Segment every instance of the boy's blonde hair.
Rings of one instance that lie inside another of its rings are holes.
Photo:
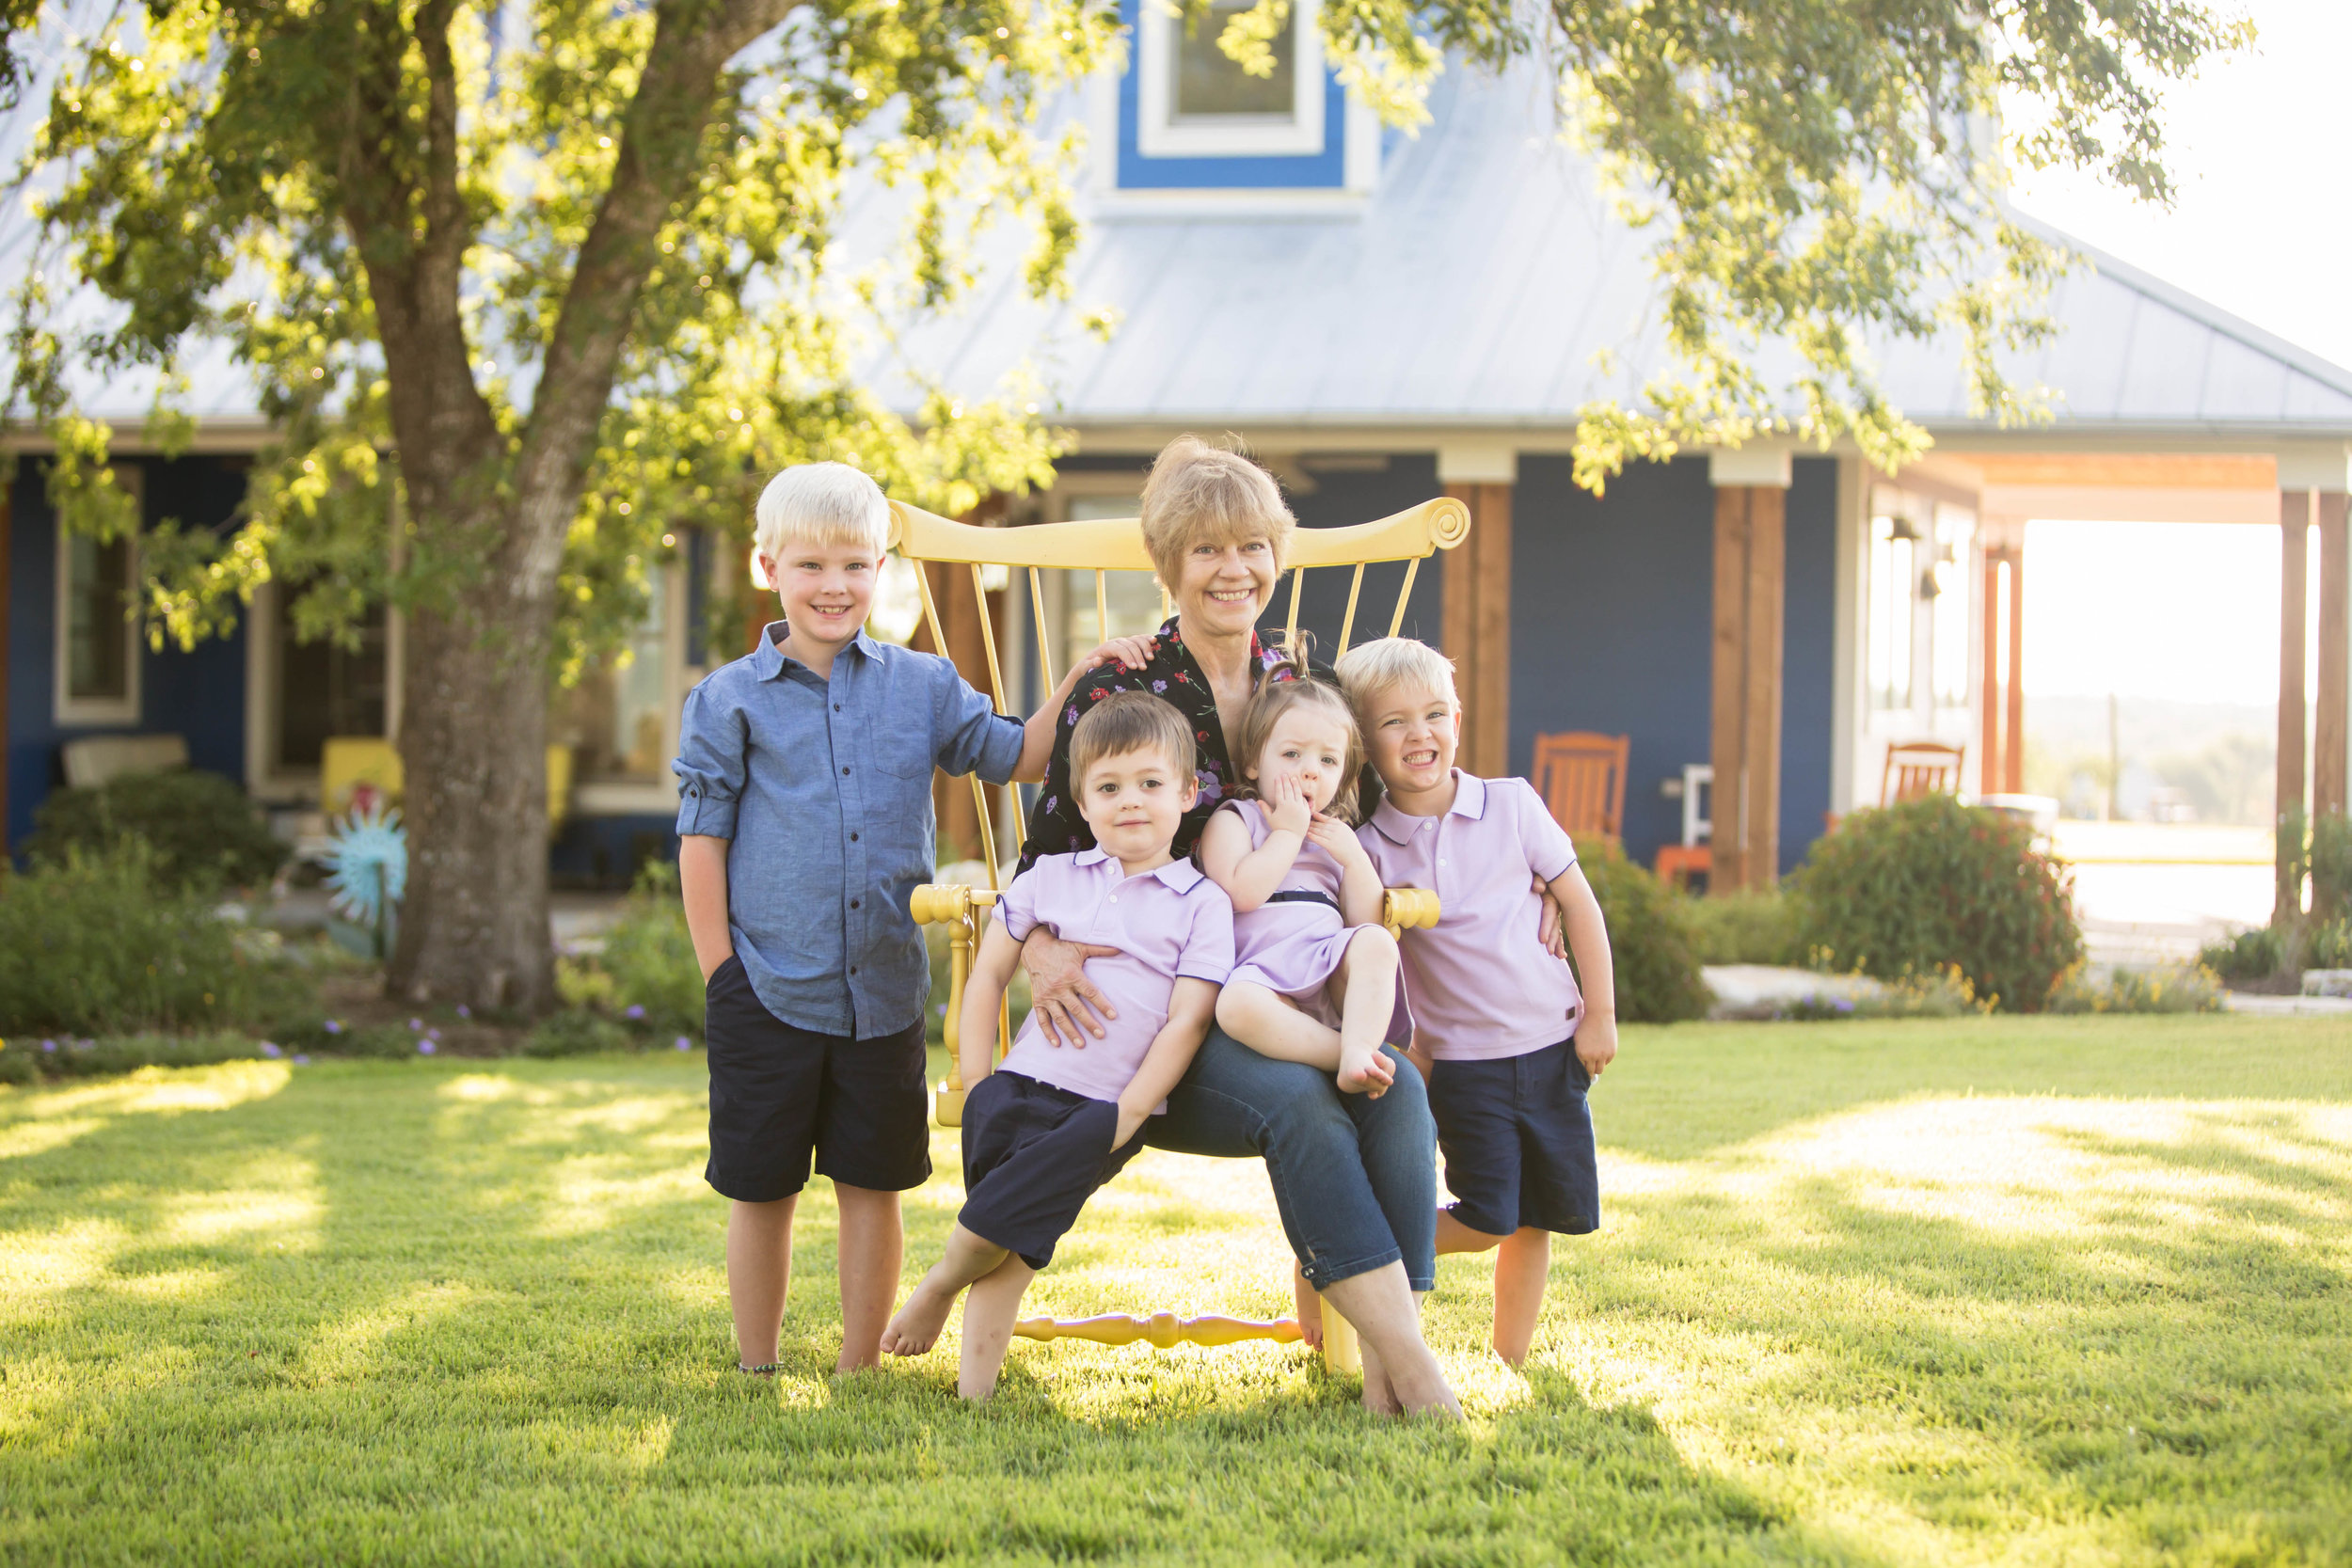
[[[1343,690],[1359,713],[1375,695],[1400,685],[1416,684],[1444,695],[1454,705],[1459,706],[1453,662],[1430,645],[1410,638],[1391,637],[1375,640],[1351,648],[1338,659],[1334,668]]]
[[[886,500],[875,480],[855,467],[838,462],[823,462],[786,467],[766,484],[755,508],[755,545],[759,553],[772,561],[781,560],[788,544],[859,546],[879,558],[887,550],[891,518]]]
[[[1174,589],[1185,556],[1198,544],[1237,545],[1258,537],[1269,540],[1278,573],[1286,558],[1295,520],[1271,475],[1245,455],[1184,434],[1168,443],[1155,458],[1142,494],[1140,521],[1145,543],[1163,586]]]
[[[1330,815],[1353,826],[1357,818],[1359,777],[1366,757],[1359,725],[1348,699],[1340,689],[1313,677],[1302,660],[1292,659],[1269,669],[1244,712],[1237,753],[1235,793],[1255,799],[1258,787],[1248,777],[1249,768],[1257,764],[1278,722],[1288,711],[1302,706],[1314,708],[1338,723],[1345,736],[1340,783],[1329,809]],[[1278,679],[1277,674],[1287,667],[1295,678]]]
[[[1117,692],[1092,706],[1075,725],[1069,747],[1069,775],[1073,790],[1082,789],[1089,768],[1103,759],[1143,751],[1160,751],[1181,781],[1195,779],[1196,740],[1190,724],[1174,706],[1149,692]]]

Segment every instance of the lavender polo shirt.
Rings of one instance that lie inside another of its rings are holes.
[[[1099,847],[1042,857],[1004,892],[996,908],[1007,933],[1019,942],[1041,923],[1066,941],[1117,947],[1118,956],[1089,958],[1085,973],[1118,1011],[1101,1040],[1089,1037],[1082,1049],[1055,1046],[1044,1038],[1035,1014],[1026,1021],[1000,1067],[1089,1098],[1115,1101],[1138,1071],[1155,1037],[1168,1022],[1174,983],[1181,975],[1223,985],[1233,964],[1232,909],[1227,895],[1186,859],[1129,878],[1120,863]]]
[[[1401,946],[1417,1041],[1436,1059],[1478,1060],[1514,1057],[1557,1043],[1573,1033],[1582,1002],[1570,967],[1539,942],[1540,901],[1530,874],[1550,882],[1577,862],[1572,844],[1528,782],[1516,778],[1484,780],[1456,769],[1454,801],[1441,816],[1414,816],[1385,800],[1358,833],[1384,884],[1435,890],[1442,904],[1437,927],[1406,931]]]

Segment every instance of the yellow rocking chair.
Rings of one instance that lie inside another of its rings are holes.
[[[1099,634],[1108,634],[1107,573],[1152,571],[1137,519],[1098,519],[1008,529],[961,524],[893,500],[891,546],[911,562],[963,564],[972,572],[975,601],[984,607],[983,567],[1025,568],[1036,619],[1039,668],[1046,690],[1056,685],[1040,571],[1092,571]],[[1338,651],[1348,649],[1367,564],[1403,560],[1407,568],[1389,623],[1388,636],[1399,631],[1421,561],[1465,539],[1471,520],[1464,502],[1442,497],[1378,521],[1344,528],[1296,530],[1293,534],[1286,637],[1295,640],[1305,569],[1346,566],[1354,568]],[[982,910],[994,906],[1002,887],[986,791],[977,776],[971,783],[990,885],[927,884],[914,890],[911,911],[917,924],[946,924],[950,949],[950,993],[945,1022],[948,1077],[935,1091],[935,1112],[940,1127],[959,1126],[963,1097],[958,1056],[961,1008]],[[1036,1340],[1070,1338],[1120,1346],[1142,1339],[1164,1349],[1181,1343],[1214,1346],[1253,1339],[1295,1342],[1302,1333],[1295,1317],[1263,1322],[1215,1316],[1184,1318],[1163,1311],[1141,1317],[1116,1313],[1076,1320],[1025,1319],[1014,1332]],[[1388,889],[1382,918],[1391,934],[1437,923],[1439,903],[1434,891]],[[1361,1364],[1353,1328],[1326,1302],[1325,1360],[1334,1370],[1354,1372]],[[1011,713],[989,615],[979,618],[991,695],[998,713]],[[916,571],[924,613],[935,648],[948,649],[926,571]],[[1009,1011],[999,1009],[997,1057],[1010,1045]]]

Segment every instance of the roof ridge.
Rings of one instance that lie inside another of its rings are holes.
[[[2137,266],[2078,239],[2046,221],[2009,205],[2006,215],[2044,239],[2077,253],[2091,262],[2096,271],[2122,286],[2185,316],[2344,395],[2352,396],[2352,372]]]

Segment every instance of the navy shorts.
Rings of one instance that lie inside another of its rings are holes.
[[[709,976],[706,997],[710,1148],[705,1178],[722,1196],[743,1202],[772,1202],[801,1192],[813,1169],[840,1183],[884,1192],[920,1187],[930,1175],[926,1036],[920,1020],[895,1035],[861,1040],[803,1030],[779,1020],[759,1001],[739,958],[731,956]]]
[[[1122,1147],[1113,1149],[1119,1112],[1116,1102],[1086,1097],[1017,1073],[997,1070],[970,1090],[964,1101],[961,1130],[966,1200],[957,1219],[966,1231],[1017,1255],[1032,1269],[1047,1268],[1057,1242],[1073,1226],[1088,1197],[1116,1176],[1144,1146],[1140,1131]]]
[[[1529,1227],[1570,1235],[1597,1230],[1599,1216],[1595,1135],[1586,1094],[1592,1081],[1576,1055],[1572,1039],[1517,1056],[1485,1060],[1439,1060],[1434,1064],[1427,1088],[1455,1220],[1474,1231],[1500,1236]]]

